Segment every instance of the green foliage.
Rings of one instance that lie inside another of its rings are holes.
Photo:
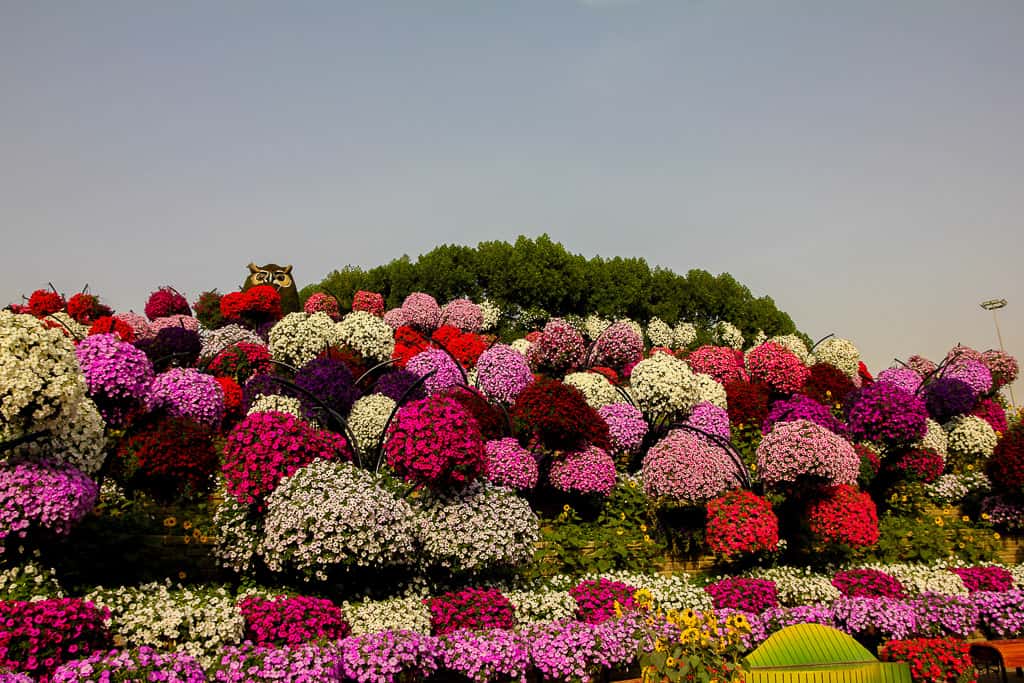
[[[350,265],[332,272],[321,282],[302,289],[302,300],[318,290],[335,295],[342,307],[350,307],[353,295],[358,289],[382,293],[389,308],[398,306],[413,290],[431,293],[441,303],[463,295],[477,301],[488,298],[510,313],[499,332],[506,336],[519,332],[536,322],[538,310],[553,316],[596,314],[609,319],[628,317],[642,322],[656,316],[671,325],[684,320],[705,328],[722,319],[737,325],[749,339],[760,329],[770,336],[797,332],[792,319],[767,296],[755,298],[748,288],[726,273],[715,276],[703,270],[691,270],[684,276],[662,268],[651,268],[643,258],[595,257],[590,259],[571,253],[545,234],[535,239],[520,236],[514,244],[500,241],[478,243],[477,247],[442,245],[412,261],[407,255],[366,271]],[[517,320],[519,311],[531,311],[520,324]]]
[[[880,536],[878,543],[868,551],[868,558],[885,563],[928,563],[955,557],[971,564],[995,559],[998,548],[998,536],[983,525],[966,521],[955,511],[934,510],[917,514],[900,514],[894,510],[882,516],[879,525]]]

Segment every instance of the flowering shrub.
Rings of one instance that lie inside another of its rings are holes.
[[[535,487],[538,479],[538,467],[536,459],[531,452],[522,447],[516,439],[512,438],[497,439],[489,441],[484,445],[487,456],[486,478],[494,484],[514,489],[527,490]]]
[[[454,299],[442,307],[440,325],[449,325],[458,329],[471,332],[481,332],[484,322],[483,313],[480,306],[467,299]]]
[[[429,340],[415,328],[404,324],[394,331],[394,345],[391,357],[398,361],[396,365],[403,368],[410,359],[431,346]]]
[[[534,380],[528,364],[523,356],[507,345],[495,344],[480,355],[476,365],[479,388],[492,400],[507,404],[514,402],[518,395]]]
[[[860,458],[849,442],[825,428],[806,420],[778,423],[771,432],[764,437],[757,449],[756,469],[761,480],[768,486],[775,486],[785,483],[795,483],[804,478],[835,484],[852,484],[856,482],[860,468]]]
[[[413,292],[406,297],[401,307],[405,323],[423,332],[429,333],[440,325],[441,315],[441,309],[434,297],[422,292]]]
[[[460,491],[425,496],[419,506],[418,515],[419,537],[422,547],[423,562],[428,566],[441,567],[453,572],[476,572],[490,569],[516,567],[532,559],[539,533],[537,518],[526,501],[507,490],[476,482]]]
[[[437,638],[410,631],[394,631],[388,630],[347,638],[339,644],[340,651],[332,678],[324,678],[319,680],[364,681],[371,683],[396,683],[407,680],[421,680],[428,677],[438,668],[439,646]]]
[[[210,428],[186,418],[168,417],[149,421],[124,437],[118,444],[115,471],[134,486],[150,492],[161,499],[207,491],[212,487],[218,464],[218,455]]]
[[[892,461],[891,467],[893,471],[903,475],[907,480],[928,483],[932,483],[942,475],[945,465],[944,458],[934,451],[927,449],[912,448],[900,454],[896,460]]]
[[[514,608],[507,598],[497,589],[466,588],[462,590],[448,592],[442,595],[424,600],[431,613],[431,632],[436,635],[448,634],[461,629],[512,629],[514,621]]]
[[[694,372],[706,374],[723,384],[739,380],[748,380],[747,374],[744,368],[744,360],[742,352],[726,347],[704,345],[691,352],[686,358],[686,362],[690,365]]]
[[[917,396],[909,393],[892,384],[874,382],[847,397],[845,411],[849,433],[856,438],[888,444],[909,444],[923,437],[926,431],[927,413],[924,402]]]
[[[397,402],[405,397],[406,390],[412,390],[408,397],[409,401],[425,398],[426,394],[425,390],[421,384],[414,389],[411,389],[419,379],[415,374],[403,369],[398,369],[381,375],[374,385],[374,392],[385,396]]]
[[[154,376],[153,366],[146,354],[131,345],[121,341],[114,335],[95,335],[85,339],[76,346],[75,352],[88,387],[88,394],[95,402],[101,413],[108,422],[121,423],[145,400]]]
[[[1008,429],[1008,424],[1006,411],[1001,405],[991,398],[981,400],[971,412],[972,415],[984,419],[998,435],[1004,434]]]
[[[1003,638],[1020,637],[1024,632],[1024,591],[1020,590],[988,592],[983,591],[972,594],[973,599],[979,610],[979,624],[982,631],[990,638]]]
[[[831,582],[844,596],[859,597],[878,597],[901,598],[906,597],[902,584],[894,577],[888,573],[875,569],[865,568],[861,569],[841,570],[836,572]]]
[[[191,310],[185,297],[169,286],[164,286],[151,293],[145,305],[144,311],[147,318],[151,321],[173,315],[191,315]]]
[[[958,379],[951,377],[940,377],[926,385],[923,393],[929,415],[940,422],[945,422],[956,416],[968,413],[975,406],[977,398],[970,386]]]
[[[372,394],[358,399],[353,405],[347,419],[349,429],[356,442],[354,445],[359,452],[367,453],[376,446],[383,432],[388,419],[396,406],[396,402],[387,396],[379,394]]]
[[[577,389],[583,394],[588,404],[595,409],[621,401],[622,397],[608,379],[603,375],[596,372],[574,372],[566,375],[563,379],[564,383]]]
[[[585,348],[584,341],[579,332],[564,320],[555,318],[546,324],[541,334],[530,347],[527,356],[530,367],[535,371],[548,373],[552,375],[561,375],[572,369],[579,367],[584,362]]]
[[[763,382],[779,393],[794,393],[801,390],[810,375],[810,371],[796,354],[773,340],[748,350],[745,358],[747,370],[752,380]]]
[[[615,486],[616,478],[615,462],[605,450],[596,446],[591,446],[583,450],[571,451],[553,462],[548,475],[550,484],[555,488],[566,493],[592,494],[607,496]]]
[[[34,291],[30,296],[27,305],[28,313],[38,318],[54,314],[64,309],[66,305],[65,299],[57,292],[50,290],[39,289]]]
[[[837,628],[853,635],[865,633],[875,634],[887,639],[901,639],[912,637],[917,631],[919,627],[916,610],[912,604],[901,600],[879,597],[850,597],[842,596],[832,603],[832,614]]]
[[[219,354],[232,347],[242,342],[262,347],[266,346],[262,338],[254,332],[240,325],[234,324],[227,324],[216,330],[202,330],[202,345],[199,359],[199,363],[208,364]],[[266,356],[269,358],[269,351]]]
[[[857,375],[860,352],[850,340],[835,337],[831,337],[818,344],[814,351],[815,357],[819,363],[825,363],[837,368],[850,377]]]
[[[420,377],[433,373],[424,381],[424,386],[428,394],[443,393],[446,389],[463,384],[463,375],[458,365],[447,353],[439,349],[431,348],[423,351],[409,359],[405,366],[406,370]]]
[[[220,301],[220,310],[222,318],[229,322],[243,325],[254,329],[262,325],[280,320],[283,314],[281,296],[275,287],[271,285],[258,285],[244,291],[230,293],[223,296]]]
[[[909,367],[897,366],[883,370],[876,376],[876,382],[892,384],[909,393],[916,394],[922,383],[922,376]]]
[[[497,680],[520,680],[526,677],[526,673],[531,666],[526,638],[520,634],[502,629],[494,629],[477,631],[463,629],[447,634],[443,640],[440,662],[443,667],[477,683],[486,683]]]
[[[124,312],[116,314],[115,318],[129,325],[132,329],[135,339],[145,338],[151,335],[150,325],[148,320],[145,316],[139,315],[133,312]]]
[[[950,571],[959,576],[967,590],[972,594],[979,591],[1002,592],[1012,590],[1014,586],[1013,577],[1006,569],[996,566],[978,566],[972,567],[951,568]]]
[[[712,597],[715,609],[735,609],[757,614],[778,606],[778,601],[776,589],[774,582],[764,579],[755,579],[739,577],[727,577],[704,587]]]
[[[130,325],[119,318],[112,316],[101,316],[94,321],[89,328],[87,334],[89,336],[100,334],[114,334],[122,341],[130,343],[136,341],[136,336],[133,329]]]
[[[686,430],[674,430],[650,449],[644,457],[641,472],[644,490],[648,495],[665,497],[676,500],[694,503],[709,500],[739,485],[736,465],[721,448],[711,443],[702,436]]]
[[[646,330],[647,336],[652,346],[670,348],[674,346],[675,342],[675,338],[674,333],[671,327],[658,317],[652,317],[649,322]]]
[[[269,351],[265,345],[242,341],[228,347],[213,357],[207,368],[208,372],[216,377],[230,377],[240,384],[244,383],[256,374],[270,374],[273,369]]]
[[[841,484],[826,489],[822,498],[815,501],[808,507],[807,516],[811,532],[823,543],[838,544],[854,547],[875,545],[879,537],[877,509],[869,495],[849,485]]]
[[[1024,428],[1018,426],[1008,431],[995,447],[992,455],[986,463],[986,473],[996,486],[1008,490],[1024,494]]]
[[[488,343],[478,334],[471,332],[464,332],[450,325],[442,325],[430,335],[434,343],[452,355],[459,364],[465,368],[471,368],[476,365],[481,354],[486,350]]]
[[[606,405],[598,409],[598,413],[608,427],[612,450],[620,452],[633,452],[639,449],[648,430],[648,425],[639,409],[628,403],[623,402]]]
[[[223,326],[227,323],[223,318],[220,308],[220,304],[222,296],[216,289],[202,292],[192,306],[196,318],[206,330],[214,330]]]
[[[957,638],[917,638],[908,640],[892,640],[886,643],[879,653],[882,661],[908,662],[911,672],[911,678],[914,683],[970,683],[975,680],[974,667],[969,654],[969,644]]]
[[[465,485],[482,475],[486,466],[484,440],[476,421],[456,400],[442,396],[432,396],[421,400],[410,402],[400,408],[388,429],[385,450],[388,464],[402,479],[437,489]]]
[[[967,415],[954,418],[944,426],[947,432],[947,448],[950,459],[956,460],[958,464],[968,463],[981,458],[986,458],[992,455],[999,439],[988,423],[980,418]]]
[[[350,628],[345,620],[343,611],[328,600],[306,596],[264,598],[251,594],[239,601],[238,607],[245,621],[245,638],[259,645],[294,645],[312,641],[341,639],[348,635]]]
[[[984,395],[991,391],[993,382],[991,374],[984,362],[979,358],[957,358],[950,362],[942,371],[942,377],[956,379],[968,385],[976,397]]]
[[[133,650],[95,651],[86,658],[68,662],[57,668],[50,679],[51,683],[85,683],[89,681],[123,681],[160,680],[172,683],[203,683],[207,680],[200,662],[190,655],[182,653],[164,653],[146,646]]]
[[[97,503],[98,487],[88,476],[70,465],[40,459],[36,460],[7,460],[0,462],[0,557],[4,554],[5,542],[10,543],[12,539],[24,539],[34,532],[42,531],[57,535],[66,535]]]
[[[304,365],[295,375],[294,383],[306,392],[299,392],[299,399],[303,407],[303,414],[307,419],[319,421],[325,425],[328,421],[328,416],[325,412],[324,408],[344,416],[348,414],[359,394],[350,371],[343,362],[329,358],[316,358]],[[314,396],[318,401],[311,400],[310,395]]]
[[[225,444],[223,469],[227,491],[239,502],[245,504],[257,503],[274,490],[282,478],[288,476],[317,459],[351,459],[351,452],[345,439],[340,435],[315,430],[294,416],[274,412],[249,414],[230,431]]]
[[[788,399],[775,401],[762,425],[762,434],[768,434],[777,423],[799,420],[806,420],[825,428],[836,434],[843,435],[845,431],[845,426],[833,416],[831,411],[828,407],[802,394],[795,394]]]
[[[389,359],[396,350],[397,339],[391,328],[379,317],[365,311],[354,311],[344,317],[337,326],[339,341],[349,348],[359,353],[365,358],[381,361]]]
[[[300,367],[316,357],[327,348],[341,343],[341,325],[336,325],[326,313],[309,314],[297,312],[285,316],[271,328],[269,335],[269,349],[273,359],[296,367]]]
[[[637,405],[649,419],[680,417],[702,400],[700,381],[685,362],[667,354],[659,353],[638,363],[633,369],[631,375],[631,389]]]
[[[580,391],[554,379],[540,378],[521,392],[511,410],[511,416],[522,441],[536,439],[547,448],[556,450],[585,448],[587,444],[606,449],[610,446],[608,427],[600,416],[588,403]]]
[[[190,365],[195,362],[201,350],[201,342],[198,332],[177,326],[171,326],[156,331],[154,336],[136,340],[134,346],[145,353],[158,372],[172,365]]]
[[[708,502],[705,541],[712,552],[728,560],[735,559],[741,556],[776,549],[779,542],[779,522],[768,501],[745,489],[737,489],[726,493]]]
[[[988,350],[983,353],[981,359],[990,372],[993,382],[993,390],[996,390],[1015,381],[1019,373],[1019,366],[1016,358],[1011,355],[999,350]]]
[[[635,605],[634,598],[636,588],[622,582],[600,578],[596,580],[585,580],[572,587],[568,592],[577,604],[576,617],[580,620],[590,624],[600,624],[612,618],[615,614],[615,606],[616,602],[624,610],[630,609]]]
[[[719,321],[711,328],[712,335],[716,342],[732,349],[741,349],[744,342],[742,332],[738,327],[727,321]]]
[[[182,417],[210,427],[217,427],[223,418],[225,410],[223,390],[213,377],[191,368],[174,368],[156,376],[146,400],[147,408],[151,411],[162,411],[172,417]]]
[[[353,566],[380,567],[407,563],[414,553],[415,516],[409,505],[378,486],[371,474],[347,463],[316,460],[282,481],[280,486],[267,498],[267,511],[258,551],[271,571],[279,572],[289,568],[299,572],[306,581],[326,581],[334,568]]]
[[[731,424],[737,426],[756,425],[760,426],[767,417],[769,411],[770,391],[767,385],[759,383],[752,383],[740,380],[734,380],[725,385],[728,403],[727,408]]]
[[[622,370],[640,361],[643,356],[643,345],[642,334],[636,330],[628,322],[620,321],[611,325],[600,334],[596,339],[591,360],[592,364],[607,366],[617,370]]]
[[[337,299],[329,294],[322,292],[314,292],[306,301],[303,307],[304,312],[311,314],[319,312],[325,313],[334,320],[340,319],[340,311]]]
[[[369,313],[381,319],[384,314],[384,301],[383,296],[379,293],[360,290],[353,295],[352,312],[360,311]]]
[[[17,672],[25,672],[44,679],[66,661],[88,655],[92,652],[109,646],[110,636],[104,623],[109,614],[106,610],[97,609],[93,604],[77,598],[54,598],[30,602],[14,601],[0,601],[0,622],[6,625],[0,632],[0,668]]]
[[[332,673],[337,659],[337,647],[333,645],[322,646],[310,644],[277,648],[244,644],[224,648],[214,663],[207,668],[208,681],[219,683],[272,683],[285,680],[313,682],[335,680]]]

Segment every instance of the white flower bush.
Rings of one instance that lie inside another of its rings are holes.
[[[266,395],[259,393],[253,402],[247,414],[251,414],[263,412],[279,412],[303,419],[302,408],[301,402],[298,398],[283,396],[275,394]]]
[[[631,392],[640,409],[651,419],[663,416],[676,417],[683,415],[704,399],[701,392],[709,389],[689,367],[686,362],[664,353],[656,353],[655,355],[638,363],[633,369],[631,376]]]
[[[394,334],[390,326],[380,318],[365,311],[355,311],[346,315],[337,325],[337,331],[341,342],[364,357],[377,361],[384,361],[390,358],[394,348]]]
[[[949,571],[950,562],[943,561],[931,564],[893,564],[871,563],[858,565],[857,568],[873,569],[887,573],[897,579],[902,585],[908,595],[913,596],[928,592],[949,595],[967,594],[968,592],[959,576],[953,572]]]
[[[532,343],[524,338],[518,338],[510,343],[510,347],[524,356],[527,356]]]
[[[990,425],[982,418],[970,415],[962,415],[954,418],[945,425],[948,441],[948,453],[952,456],[962,458],[986,457],[991,456],[998,441],[998,437]]]
[[[687,322],[679,322],[674,329],[674,348],[681,349],[687,348],[696,342],[697,336],[697,329],[694,324]]]
[[[63,590],[53,569],[46,568],[35,561],[29,561],[24,563],[3,569],[0,573],[0,600],[11,601],[29,601],[64,596]],[[38,557],[39,551],[34,553]]]
[[[925,434],[919,441],[914,444],[914,448],[923,448],[932,450],[945,458],[948,453],[948,437],[946,432],[938,422],[928,417],[927,422],[927,430]]]
[[[801,338],[794,334],[772,336],[768,341],[775,343],[791,351],[806,365],[814,365],[814,359],[806,344]]]
[[[605,376],[595,372],[578,372],[569,374],[564,377],[564,383],[574,387],[582,392],[589,405],[595,409],[622,401],[622,397],[611,383]]]
[[[406,597],[399,597],[383,600],[370,600],[352,603],[346,602],[340,605],[351,628],[352,635],[404,630],[428,635],[431,629],[429,608],[422,602],[426,595],[414,595]]]
[[[106,457],[107,438],[105,433],[106,425],[94,402],[88,398],[83,398],[72,417],[58,422],[52,427],[50,436],[25,443],[10,451],[10,455],[44,457],[69,464],[91,476],[96,474],[102,466]]]
[[[970,472],[965,474],[957,474],[953,473],[942,475],[934,482],[925,486],[925,494],[935,504],[941,506],[956,505],[969,494],[977,492],[986,492],[990,490],[991,483],[985,474],[980,472]]]
[[[251,516],[248,506],[240,504],[231,495],[224,495],[222,501],[218,506],[212,522],[216,530],[217,542],[213,548],[213,554],[220,565],[240,574],[246,574],[253,569],[261,537],[261,523]]]
[[[416,517],[410,505],[379,486],[371,474],[348,463],[317,460],[283,480],[268,498],[259,553],[272,571],[279,572],[289,568],[298,571],[307,580],[327,580],[329,570],[344,566],[380,567],[408,563],[415,553]]]
[[[727,395],[724,386],[712,377],[701,373],[696,373],[696,379],[698,386],[698,398],[697,403],[710,403],[723,409],[727,409]]]
[[[379,441],[387,421],[396,405],[395,401],[389,397],[379,394],[371,394],[360,398],[355,402],[347,419],[348,426],[356,442],[355,446],[357,450],[364,453],[375,447]]]
[[[782,566],[766,569],[758,570],[751,573],[752,577],[770,580],[776,584],[778,599],[781,606],[795,606],[819,603],[830,603],[840,596],[840,592],[831,582],[831,576],[820,574],[807,567]]]
[[[565,590],[555,590],[541,587],[533,590],[506,590],[502,591],[515,608],[515,620],[517,624],[523,624],[541,622],[547,622],[573,618],[577,608],[576,600]]]
[[[647,337],[652,346],[662,346],[672,348],[675,344],[675,336],[672,328],[658,317],[654,317],[649,322],[647,328]]]
[[[200,364],[209,362],[220,353],[232,346],[243,342],[266,347],[266,343],[254,331],[237,324],[228,324],[214,330],[203,329],[200,331],[201,347],[199,358]]]
[[[315,358],[328,347],[337,346],[341,341],[339,329],[334,322],[326,313],[320,312],[311,315],[303,312],[295,312],[285,316],[272,327],[269,334],[269,347],[272,358],[277,361],[289,364],[297,368]]]
[[[611,326],[612,322],[597,315],[591,314],[586,317],[584,321],[584,333],[586,337],[592,341],[597,339],[607,328]]]
[[[727,321],[719,321],[712,327],[712,335],[715,342],[722,346],[727,346],[734,349],[742,349],[744,342],[744,338],[742,332],[738,327]]]
[[[492,330],[498,326],[502,313],[501,308],[495,303],[489,300],[484,300],[479,304],[483,318],[482,332],[487,332]]]
[[[859,367],[860,353],[851,340],[835,337],[830,337],[822,342],[815,348],[814,355],[817,362],[823,362],[837,368],[850,377],[857,376]]]

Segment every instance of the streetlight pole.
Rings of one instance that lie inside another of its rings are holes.
[[[986,310],[992,311],[994,323],[999,344],[1000,351],[1005,353],[1000,329],[998,324],[997,311],[1007,306],[1007,299],[991,299],[981,302],[980,306]],[[1012,386],[1008,386],[1011,399],[1011,404],[1016,407],[1015,397],[1014,396]]]

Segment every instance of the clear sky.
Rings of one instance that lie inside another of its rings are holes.
[[[957,341],[983,348],[997,346],[991,317],[977,303],[996,296],[1010,300],[999,316],[1007,349],[1024,358],[1024,222],[1024,3],[1019,0],[791,2],[704,0],[448,0],[84,2],[0,0],[0,302],[12,301],[49,281],[68,294],[87,284],[115,308],[140,310],[149,290],[170,283],[193,299],[204,288],[236,289],[249,261],[292,263],[300,287],[347,263],[370,266],[437,246],[548,233],[574,253],[644,257],[653,265],[731,273],[758,294],[770,294],[814,338],[832,332],[855,340],[873,371],[915,351],[936,358]]]

